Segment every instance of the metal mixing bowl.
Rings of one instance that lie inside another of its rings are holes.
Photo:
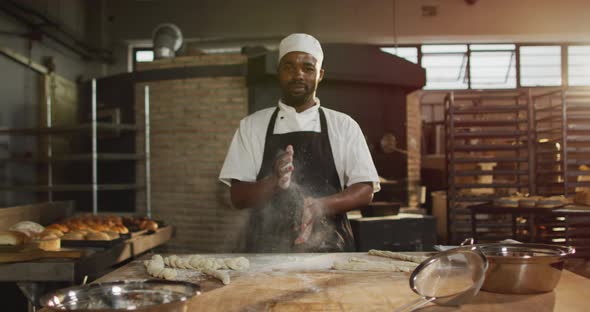
[[[481,289],[492,292],[515,294],[527,294],[548,292],[553,290],[559,281],[564,265],[564,257],[571,254],[575,253],[575,249],[571,247],[543,244],[481,244],[477,245],[489,261],[489,267],[486,273],[485,281]]]
[[[41,305],[53,311],[125,311],[133,310],[142,311],[164,311],[183,312],[187,311],[187,300],[193,296],[200,294],[199,285],[187,282],[156,280],[137,280],[133,281],[120,281],[92,284],[62,289],[45,295],[41,299]]]

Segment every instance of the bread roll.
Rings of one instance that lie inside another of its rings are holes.
[[[54,224],[56,223],[49,225],[46,228],[45,226],[46,231],[48,229],[54,229],[59,231],[63,233],[69,232],[69,228],[66,226],[62,224]]]
[[[531,197],[526,197],[519,200],[518,202],[518,206],[521,208],[534,208],[539,200],[540,200],[544,197],[538,196],[529,196]]]
[[[553,197],[548,197],[538,200],[536,204],[536,208],[556,208],[564,205],[568,202],[567,201],[564,196],[551,196]]]
[[[120,236],[118,232],[107,230],[109,231],[104,231],[104,233],[108,235],[110,239],[118,239]]]
[[[32,244],[36,246],[40,249],[47,251],[55,251],[59,250],[61,246],[61,242],[60,238],[53,236],[54,237],[49,236],[43,237],[45,238],[34,240],[33,239]]]
[[[53,228],[47,228],[39,235],[42,237],[51,234],[59,238],[63,236],[64,236],[64,234],[63,232]]]
[[[144,221],[142,224],[142,228],[151,231],[156,231],[158,228],[158,224],[154,221],[148,220],[150,221]]]
[[[100,232],[91,232],[87,234],[85,238],[88,240],[111,240],[111,238],[106,233]]]
[[[129,233],[128,228],[122,225],[117,225],[113,227],[112,226],[112,230],[121,234],[125,234]]]
[[[61,239],[66,240],[85,240],[85,234],[76,231],[72,231],[65,234],[64,235]]]
[[[496,206],[508,208],[515,208],[519,206],[519,200],[523,198],[522,197],[514,196],[507,196],[509,197],[505,197],[499,198],[494,200],[494,205]]]
[[[574,203],[581,205],[589,205],[590,207],[590,191],[577,191],[574,198]]]
[[[45,228],[41,225],[37,223],[30,221],[22,221],[13,225],[8,229],[11,231],[17,231],[23,233],[29,237],[35,236],[36,235],[42,232]]]
[[[0,232],[0,245],[7,245],[16,246],[23,245],[28,239],[28,237],[23,233],[15,231],[4,231]]]

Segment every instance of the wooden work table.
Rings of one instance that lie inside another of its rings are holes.
[[[191,281],[200,284],[202,293],[189,301],[189,311],[390,311],[420,297],[410,290],[408,282],[409,273],[391,273],[336,271],[329,269],[335,260],[346,260],[351,257],[376,259],[364,253],[333,253],[329,254],[243,254],[250,260],[251,266],[249,270],[244,272],[231,272],[231,284],[224,286],[218,281],[188,270],[178,270],[177,280]],[[481,291],[471,302],[460,307],[445,307],[430,303],[419,311],[499,311],[503,312],[524,311],[588,311],[590,304],[590,280],[565,270],[556,289],[548,293],[533,295],[512,295],[498,294]],[[100,278],[97,282],[150,278],[147,274],[141,260],[136,260]],[[239,255],[219,254],[212,257],[235,257]]]

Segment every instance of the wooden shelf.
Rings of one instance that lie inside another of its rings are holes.
[[[526,175],[528,174],[528,170],[522,169],[520,170],[456,170],[455,172],[455,176],[475,176],[488,175],[503,176],[522,175]],[[589,173],[590,175],[590,170]]]
[[[478,144],[476,145],[457,145],[452,149],[457,152],[472,151],[497,151],[516,150],[520,149],[527,148],[527,146],[521,145],[511,145],[489,144]]]
[[[454,162],[457,163],[478,163],[499,162],[527,162],[530,160],[526,157],[492,157],[488,158],[476,157],[474,155],[474,158],[468,157],[460,157],[454,158]]]
[[[452,113],[456,115],[473,114],[479,114],[486,113],[484,114],[499,113],[509,113],[522,111],[526,111],[527,107],[526,105],[508,106],[509,105],[504,106],[500,105],[488,105],[479,107],[459,108],[455,108]]]
[[[517,138],[529,135],[527,131],[502,131],[481,131],[473,132],[457,133],[452,136],[456,139],[479,138]]]
[[[510,126],[514,126],[528,121],[524,119],[514,119],[512,120],[454,120],[453,123],[455,127],[479,127],[488,126],[493,127]]]

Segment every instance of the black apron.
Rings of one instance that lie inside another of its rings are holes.
[[[263,161],[256,180],[259,180],[271,174],[276,157],[290,144],[294,149],[293,163],[294,167],[289,188],[278,192],[274,195],[270,202],[261,207],[252,208],[249,225],[247,229],[247,251],[260,253],[271,252],[287,253],[292,252],[329,252],[354,251],[354,241],[350,225],[346,213],[333,216],[324,217],[314,221],[312,233],[307,242],[299,245],[294,245],[294,240],[298,237],[304,200],[307,197],[318,198],[328,196],[342,191],[330,144],[326,119],[323,110],[319,108],[321,132],[307,131],[294,132],[282,134],[273,134],[279,109],[277,108],[272,115],[267,129],[264,150]]]

